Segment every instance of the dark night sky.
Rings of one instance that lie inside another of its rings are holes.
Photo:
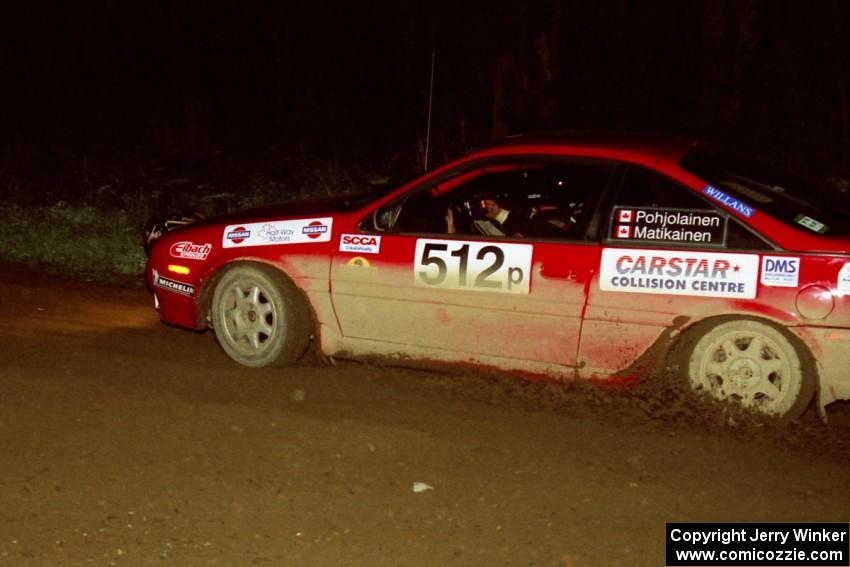
[[[3,21],[0,67],[4,85],[0,99],[4,127],[2,168],[15,170],[35,161],[62,161],[68,156],[173,151],[195,153],[252,151],[273,145],[312,155],[381,160],[398,153],[413,157],[424,136],[431,51],[437,54],[432,153],[444,158],[505,133],[559,129],[603,128],[696,133],[726,141],[794,167],[848,176],[848,78],[850,1],[772,2],[766,0],[646,2],[641,0],[504,2],[471,1],[275,2],[116,2],[77,0],[64,2],[7,4]]]

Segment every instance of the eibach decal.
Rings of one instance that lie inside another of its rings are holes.
[[[176,258],[196,260],[206,260],[212,248],[211,243],[198,244],[188,241],[181,241],[172,245],[170,249],[170,255]]]

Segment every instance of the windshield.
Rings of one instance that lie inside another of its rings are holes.
[[[850,197],[836,190],[800,179],[768,165],[734,154],[706,148],[687,157],[682,162],[683,168],[709,182],[718,194],[726,193],[755,210],[761,210],[796,228],[815,234],[834,235],[850,233]]]
[[[357,210],[373,202],[378,200],[391,192],[405,185],[423,173],[418,173],[407,177],[390,179],[385,177],[378,182],[373,182],[367,190],[354,193],[347,196],[341,207],[341,212],[349,212]]]

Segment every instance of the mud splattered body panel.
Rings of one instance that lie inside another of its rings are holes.
[[[850,396],[850,374],[844,372],[850,335],[850,242],[830,218],[808,210],[789,219],[775,213],[785,190],[746,188],[742,183],[699,176],[681,164],[702,147],[695,142],[665,138],[602,138],[582,140],[532,138],[491,146],[447,164],[382,197],[348,208],[280,207],[204,221],[164,235],[153,247],[147,271],[163,321],[188,328],[205,329],[216,279],[234,263],[248,262],[273,266],[303,293],[314,319],[316,344],[327,354],[376,355],[478,364],[560,377],[601,378],[626,373],[646,352],[712,318],[739,317],[758,319],[788,330],[816,362],[819,406]]]

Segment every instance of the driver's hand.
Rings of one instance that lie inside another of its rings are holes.
[[[452,234],[456,232],[456,229],[454,223],[454,218],[453,211],[450,206],[447,210],[445,218],[447,226],[447,233]]]

